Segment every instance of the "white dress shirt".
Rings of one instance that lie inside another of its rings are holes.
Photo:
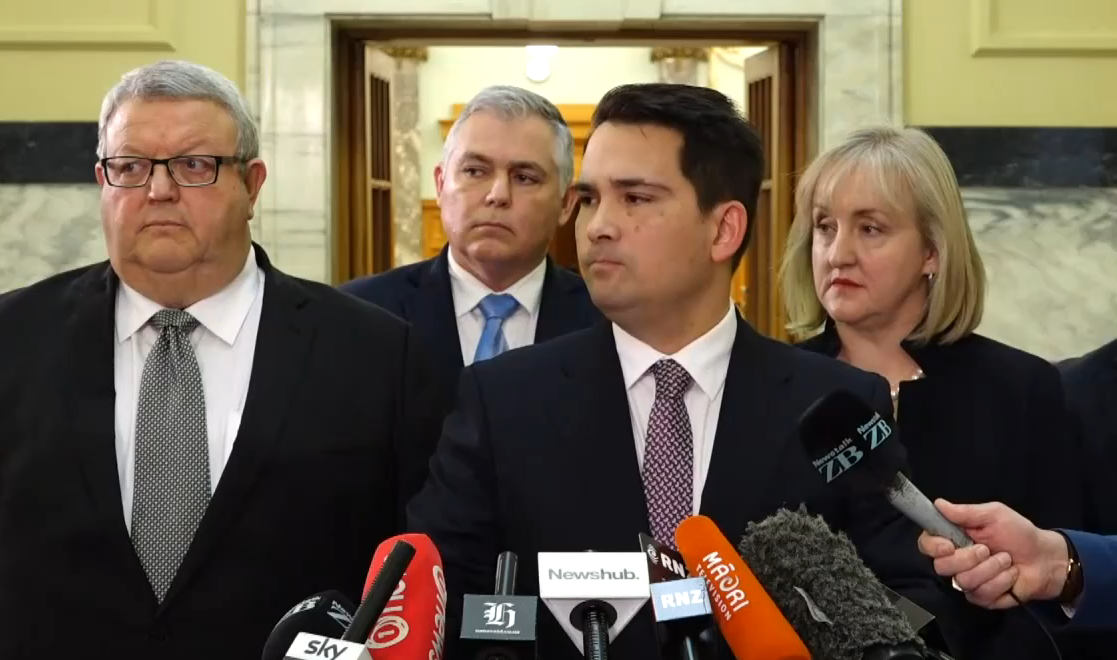
[[[541,261],[536,268],[504,291],[494,292],[456,262],[451,248],[448,253],[451,289],[464,365],[468,366],[472,363],[485,323],[484,315],[478,306],[482,299],[493,293],[506,293],[512,295],[520,305],[504,323],[502,327],[508,350],[533,344],[538,320],[543,284],[546,272],[546,260]]]
[[[248,389],[261,313],[264,285],[264,272],[257,266],[254,248],[250,248],[248,259],[239,275],[223,290],[185,309],[200,323],[190,337],[199,366],[205,398],[211,488],[216,488],[237,434]],[[114,347],[115,413],[116,452],[125,522],[130,532],[135,470],[135,423],[140,385],[145,361],[159,334],[148,322],[162,307],[121,282],[115,302],[116,343]]]
[[[664,355],[613,324],[613,333],[627,392],[639,468],[642,474],[648,424],[655,397],[655,379],[650,369],[659,359],[669,358],[675,360],[691,375],[692,383],[685,396],[685,403],[691,422],[693,442],[693,514],[698,515],[704,485],[710,464],[729,362],[737,330],[735,309],[731,303],[729,309],[721,321],[709,331],[673,355]]]

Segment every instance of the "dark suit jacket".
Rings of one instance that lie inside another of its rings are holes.
[[[442,402],[441,410],[443,415],[449,412],[463,363],[460,341],[452,296],[447,247],[435,258],[351,281],[340,287],[343,291],[380,306],[409,322],[430,356],[437,375]],[[589,326],[601,319],[600,312],[594,306],[583,281],[576,273],[557,267],[548,256],[534,343],[540,343]]]
[[[107,262],[65,273],[0,297],[0,584],[0,658],[31,657],[30,641],[48,643],[62,636],[113,657],[176,659],[207,658],[238,660],[257,658],[272,627],[291,606],[317,592],[337,588],[357,603],[376,545],[400,530],[402,503],[421,485],[438,430],[424,419],[424,373],[407,325],[387,313],[320,284],[293,278],[275,270],[257,245],[258,260],[265,273],[263,304],[247,402],[233,450],[199,529],[164,602],[158,605],[131,544],[122,508],[114,436],[114,303],[119,281]]]
[[[912,481],[932,500],[939,496],[958,503],[1001,501],[1043,527],[1081,528],[1084,519],[1083,456],[1075,422],[1066,407],[1058,371],[1048,361],[976,334],[949,345],[931,344],[922,347],[906,341],[904,347],[925,372],[926,378],[900,385],[897,422],[901,439],[906,448]],[[1047,660],[1053,656],[1050,643],[1032,620],[1022,611],[990,612],[968,604],[961,595],[951,591],[967,625],[965,656],[988,660]],[[798,346],[836,358],[841,342],[831,323],[824,333]]]
[[[446,421],[428,484],[408,508],[411,529],[431,535],[445,562],[450,605],[459,607],[464,593],[491,594],[496,556],[507,549],[520,556],[519,593],[538,594],[538,551],[639,551],[638,534],[649,528],[626,391],[610,324],[602,323],[545,344],[512,352],[463,370],[457,407]],[[916,531],[879,496],[854,498],[826,490],[796,438],[798,416],[818,397],[837,388],[846,388],[891,415],[887,386],[883,379],[762,337],[739,319],[700,511],[714,520],[729,540],[740,538],[749,521],[759,521],[783,507],[796,508],[801,502],[850,536],[867,562],[892,587],[937,613],[944,597],[930,566],[916,553]],[[648,605],[617,640],[614,654],[619,658],[658,658]],[[542,605],[539,631],[541,659],[547,660],[582,657]],[[459,611],[451,607],[447,632],[451,645],[459,630]]]
[[[1090,460],[1090,517],[1086,522],[1086,529],[1097,533],[1117,534],[1117,339],[1081,357],[1063,361],[1060,365],[1069,406],[1077,415],[1082,425],[1083,437]]]

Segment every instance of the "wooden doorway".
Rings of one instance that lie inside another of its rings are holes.
[[[731,294],[750,323],[764,335],[787,341],[786,315],[778,289],[777,272],[793,217],[794,188],[798,174],[807,166],[809,127],[806,122],[809,116],[802,46],[789,42],[780,42],[745,60],[745,73],[747,88],[747,117],[761,137],[765,158],[765,166],[756,218],[752,219],[751,245],[735,276]]]
[[[818,52],[816,26],[802,23],[720,27],[716,29],[642,30],[629,28],[611,35],[570,30],[502,29],[467,27],[407,27],[383,24],[334,24],[333,44],[335,109],[333,127],[335,198],[332,229],[335,252],[334,283],[389,269],[394,250],[391,213],[377,213],[370,202],[373,188],[368,169],[360,171],[361,154],[368,153],[373,127],[358,110],[367,107],[365,63],[367,42],[404,47],[424,45],[518,45],[538,42],[585,45],[723,45],[733,43],[772,43],[768,50],[747,60],[748,116],[762,135],[769,169],[765,177],[760,209],[753,223],[751,245],[734,279],[731,295],[751,323],[764,335],[786,340],[785,322],[775,275],[791,221],[793,189],[796,174],[804,169],[814,149],[815,84]],[[424,255],[435,253],[445,242],[435,200],[422,200]],[[560,265],[577,268],[573,217],[559,230],[550,252]],[[593,106],[569,106],[553,98],[568,119],[577,144],[584,144]],[[455,116],[454,109],[447,109],[446,129]],[[575,146],[576,170],[584,149]],[[377,184],[390,187],[390,179]]]

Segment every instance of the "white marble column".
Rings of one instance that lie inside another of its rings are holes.
[[[657,64],[660,82],[676,83],[705,86],[707,82],[699,79],[699,63],[708,61],[708,52],[706,48],[690,47],[654,47],[651,52],[651,60]]]
[[[421,135],[419,123],[420,109],[419,87],[420,65],[429,58],[426,47],[387,47],[382,50],[394,60],[395,68],[392,83],[392,172],[394,247],[393,263],[398,266],[421,260],[423,255],[423,222],[421,190],[421,177],[427,174],[420,170]]]

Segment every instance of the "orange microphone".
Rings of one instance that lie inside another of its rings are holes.
[[[691,574],[705,579],[710,598],[710,607],[721,633],[737,660],[810,660],[811,656],[802,640],[713,521],[705,516],[690,516],[678,526],[675,536],[676,544]]]

